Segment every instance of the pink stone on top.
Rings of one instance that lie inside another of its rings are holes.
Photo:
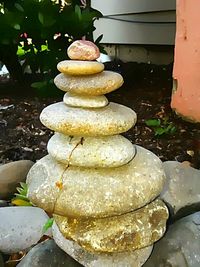
[[[67,51],[67,53],[70,59],[75,60],[96,60],[100,55],[99,49],[98,48],[95,44],[90,41],[82,40],[76,40],[78,41],[74,41],[69,47]]]

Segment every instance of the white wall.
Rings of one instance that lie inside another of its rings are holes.
[[[109,44],[149,44],[170,45],[174,45],[175,35],[175,11],[176,1],[174,0],[100,0],[91,0],[92,7],[101,11],[104,17],[98,20],[95,25],[96,29],[94,33],[95,40],[99,35],[103,34],[102,43]]]

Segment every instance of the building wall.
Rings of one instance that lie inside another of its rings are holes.
[[[158,64],[167,64],[173,61],[173,47],[168,46],[174,46],[176,26],[176,0],[125,0],[121,1],[117,0],[91,0],[92,7],[97,9],[102,12],[103,16],[104,17],[95,22],[96,31],[94,33],[94,40],[103,33],[103,38],[101,42],[105,45],[107,51],[110,56],[116,57],[124,61],[152,62]],[[156,49],[151,46],[158,45]],[[162,45],[162,50],[158,47]]]

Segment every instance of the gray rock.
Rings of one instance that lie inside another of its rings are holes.
[[[164,237],[154,246],[153,252],[151,256],[144,266],[145,267],[200,267],[200,212],[197,212],[178,221],[169,227],[168,231]]]
[[[57,246],[53,240],[47,240],[37,245],[28,252],[28,253],[17,266],[18,267],[75,267],[82,266],[77,262],[69,256],[62,250]]]
[[[2,255],[0,253],[0,267],[4,267],[4,263]]]
[[[34,207],[5,207],[0,209],[0,251],[6,254],[11,254],[28,248],[37,243],[43,235],[43,227],[49,218],[45,212],[42,209]],[[47,235],[52,235],[50,230],[45,233]]]
[[[163,201],[167,203],[170,209],[172,216],[178,218],[188,215],[192,213],[200,210],[200,170],[195,169],[191,167],[175,161],[168,161],[163,163],[163,165],[167,178],[165,186],[163,191],[160,196]]]
[[[6,199],[16,191],[16,188],[20,182],[24,182],[26,178],[28,172],[33,164],[33,162],[29,160],[21,160],[19,161],[11,162],[0,166],[0,199]]]

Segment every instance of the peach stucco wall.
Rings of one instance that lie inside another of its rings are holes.
[[[177,113],[186,118],[193,121],[200,122],[200,0],[177,0],[177,25],[175,47],[175,56],[173,76],[176,81],[177,79],[177,87],[173,91],[171,105],[172,107]]]

